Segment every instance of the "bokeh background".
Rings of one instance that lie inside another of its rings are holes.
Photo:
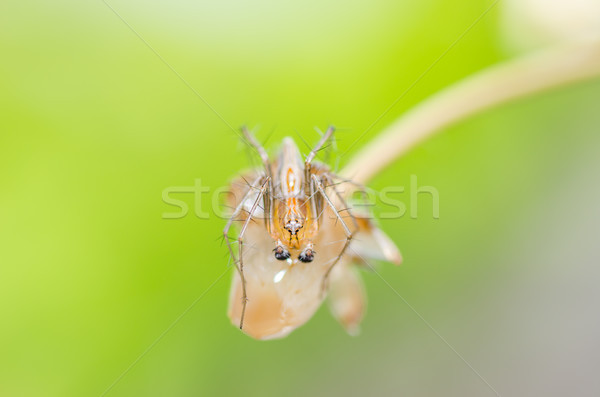
[[[370,303],[360,337],[348,337],[323,307],[309,323],[281,341],[253,341],[231,325],[225,314],[231,270],[170,329],[170,325],[227,269],[226,249],[218,240],[225,221],[214,215],[205,220],[193,216],[194,200],[190,194],[178,197],[190,204],[190,215],[182,219],[161,219],[171,209],[160,198],[166,186],[192,186],[197,178],[212,189],[223,186],[250,163],[237,135],[132,31],[131,27],[232,126],[259,126],[258,135],[273,151],[283,136],[300,134],[311,144],[319,138],[313,127],[337,126],[340,154],[490,6],[491,0],[361,1],[132,1],[30,1],[1,3],[0,9],[0,396],[102,396],[224,396],[319,395],[494,396],[475,370],[501,395],[598,395],[600,391],[599,245],[600,81],[589,81],[507,104],[451,127],[395,163],[372,182],[374,190],[391,185],[409,186],[410,175],[418,175],[420,185],[434,186],[440,193],[440,219],[433,219],[427,195],[419,203],[419,217],[384,220],[380,224],[402,250],[406,261],[398,268],[381,263],[380,272],[414,310],[374,274],[364,273]],[[565,38],[571,31],[557,22],[542,24],[532,20],[546,14],[521,10],[509,0],[499,2],[341,161],[342,166],[364,144],[407,109],[444,87],[483,68]],[[597,2],[546,2],[589,17]],[[119,380],[128,367],[169,328],[169,332]],[[202,201],[203,210],[212,213],[209,196]]]

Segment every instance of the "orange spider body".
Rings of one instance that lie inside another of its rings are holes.
[[[283,245],[289,250],[297,250],[305,247],[318,231],[318,225],[311,212],[312,208],[311,198],[307,193],[307,187],[305,167],[295,143],[290,138],[286,138],[283,143],[281,153],[275,166],[277,170],[274,179],[274,190],[277,197],[273,215],[274,230],[272,230],[272,236],[279,246]]]

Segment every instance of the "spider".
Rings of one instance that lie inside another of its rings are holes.
[[[271,334],[285,334],[310,317],[324,298],[332,271],[345,258],[357,233],[361,231],[373,238],[377,239],[379,231],[366,216],[355,214],[348,206],[343,193],[339,188],[343,183],[351,183],[332,172],[328,166],[314,160],[317,154],[333,138],[334,128],[330,126],[304,160],[292,137],[284,138],[278,156],[273,161],[249,130],[243,126],[242,131],[245,140],[259,153],[263,167],[250,171],[232,184],[234,210],[223,231],[223,235],[238,272],[239,277],[234,277],[230,307],[230,318],[239,318],[239,328],[250,334]],[[252,318],[247,330],[244,325],[249,299],[253,305]],[[232,239],[229,234],[235,221],[242,222],[237,237]],[[380,239],[377,244],[385,243],[393,245],[390,240]],[[374,242],[367,239],[367,244],[372,246]],[[250,275],[245,271],[250,268]]]

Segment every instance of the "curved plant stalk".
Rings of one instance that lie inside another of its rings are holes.
[[[485,110],[518,98],[534,94],[559,86],[600,76],[600,40],[572,43],[497,65],[481,71],[439,92],[415,107],[395,122],[354,156],[340,174],[358,183],[365,184],[385,168],[419,143],[457,122]]]

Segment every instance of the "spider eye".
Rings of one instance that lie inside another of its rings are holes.
[[[297,219],[289,222],[285,225],[285,229],[293,236],[297,234],[298,230],[299,230],[303,227],[302,223],[298,220]]]
[[[274,249],[274,254],[276,259],[281,260],[285,260],[289,258],[290,258],[290,254],[288,250],[281,246],[279,246]]]

